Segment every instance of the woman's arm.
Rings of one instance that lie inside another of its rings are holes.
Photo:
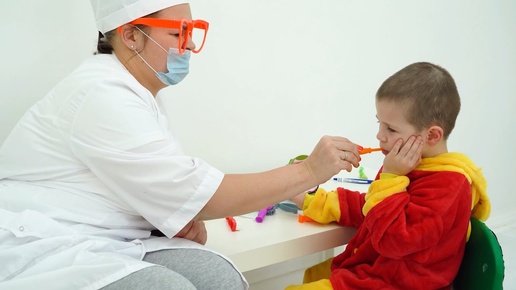
[[[359,167],[359,160],[358,145],[351,142],[345,138],[341,137],[323,136],[311,154],[301,163],[290,165],[259,173],[245,174],[226,174],[214,195],[197,216],[201,219],[211,219],[234,215],[238,215],[254,211],[288,199],[315,186],[323,183],[342,170],[351,171],[353,167]]]

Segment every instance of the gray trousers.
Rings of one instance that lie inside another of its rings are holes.
[[[238,273],[231,264],[219,256],[211,252],[197,249],[170,249],[147,253],[143,260],[153,264],[165,266],[161,267],[153,266],[142,269],[127,276],[106,286],[101,290],[132,290],[149,289],[172,290],[183,290],[196,289],[200,290],[209,289],[239,290],[244,289],[244,283]]]

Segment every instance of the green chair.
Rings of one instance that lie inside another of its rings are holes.
[[[453,289],[458,290],[473,290],[477,289],[482,290],[494,290],[503,289],[504,269],[504,264],[502,250],[497,238],[493,231],[487,227],[484,223],[476,219],[471,219],[471,234],[469,240],[466,245],[465,252],[458,274],[454,281]]]

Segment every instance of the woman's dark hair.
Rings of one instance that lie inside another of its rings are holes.
[[[98,39],[97,50],[94,54],[112,54],[113,52],[113,48],[111,44],[111,38],[112,38],[115,31],[116,30],[111,30],[113,31],[106,32],[104,36],[99,30],[98,35]]]

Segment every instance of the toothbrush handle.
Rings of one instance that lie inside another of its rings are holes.
[[[366,154],[377,151],[381,151],[383,149],[379,148],[364,148],[360,150],[359,149],[359,154]]]

